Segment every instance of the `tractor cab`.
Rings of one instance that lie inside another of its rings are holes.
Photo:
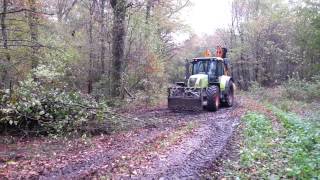
[[[207,57],[209,58],[203,57],[205,58],[195,58],[192,63],[192,70],[190,78],[193,78],[197,76],[198,75],[206,75],[209,84],[216,83],[220,80],[217,78],[225,74],[227,72],[226,69],[226,64],[225,66],[224,61],[222,58],[212,57]]]
[[[220,52],[218,48],[216,55],[220,55],[222,57],[212,57],[210,51],[206,51],[205,53],[205,57],[194,58],[192,62],[191,61],[192,66],[191,71],[191,75],[190,77],[186,77],[188,81],[188,87],[192,87],[201,88],[206,87],[210,85],[218,84],[220,80],[219,81],[219,77],[225,76],[229,76],[229,62],[225,57],[226,52],[221,55],[217,52]],[[221,51],[224,52],[224,50]]]

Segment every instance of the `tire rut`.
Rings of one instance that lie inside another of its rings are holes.
[[[199,179],[202,172],[210,167],[212,163],[222,152],[233,132],[234,128],[239,122],[239,117],[234,116],[232,112],[238,108],[236,104],[233,108],[222,109],[215,113],[207,112],[198,113],[186,112],[174,112],[164,109],[150,111],[136,115],[140,118],[146,118],[153,117],[165,119],[164,124],[160,125],[155,128],[144,130],[142,134],[138,134],[119,143],[110,149],[104,150],[92,155],[85,159],[78,162],[71,163],[61,168],[57,168],[49,172],[43,173],[39,179],[88,179],[105,174],[112,174],[112,178],[119,179]],[[142,173],[134,175],[130,174],[126,176],[114,173],[110,169],[104,167],[108,166],[123,154],[129,154],[139,150],[143,146],[150,143],[164,132],[170,132],[181,123],[190,121],[197,122],[199,125],[195,130],[193,134],[182,139],[178,144],[174,145],[161,154],[155,152],[156,156],[151,159],[147,166],[135,167],[132,169]],[[171,123],[168,123],[167,119],[171,119]]]
[[[220,155],[232,134],[235,126],[239,123],[239,118],[233,118],[229,112],[233,109],[223,109],[222,112],[207,114],[205,114],[206,118],[199,120],[202,124],[197,130],[193,137],[186,139],[178,146],[174,147],[163,156],[167,158],[156,158],[150,169],[145,169],[143,175],[134,177],[136,179],[200,179],[202,171],[210,167],[212,162]]]

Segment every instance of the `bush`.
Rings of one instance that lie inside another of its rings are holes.
[[[250,94],[251,95],[255,96],[260,97],[263,95],[264,95],[264,90],[265,90],[258,82],[254,81],[249,83],[251,84],[250,85],[248,90]]]
[[[97,103],[94,99],[89,96],[84,95],[78,92],[71,92],[65,91],[62,84],[57,84],[55,80],[57,74],[40,70],[37,72],[46,72],[45,78],[43,73],[35,74],[19,84],[13,92],[6,91],[1,93],[0,118],[0,130],[17,133],[18,134],[42,134],[46,135],[51,134],[62,134],[78,132],[79,133],[88,133],[106,132],[108,129],[106,121],[111,115],[106,105],[102,103]]]
[[[308,101],[313,101],[320,100],[320,90],[319,92],[320,86],[320,76],[314,76],[316,77],[312,78],[312,81],[299,80],[295,79],[289,79],[289,81],[284,85],[286,90],[286,95],[287,93],[288,98],[297,100]]]

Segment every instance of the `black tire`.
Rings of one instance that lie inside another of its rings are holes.
[[[228,107],[232,107],[234,103],[234,90],[233,81],[229,81],[228,88],[229,88],[228,92],[225,97],[225,99],[224,106]]]
[[[207,99],[208,103],[207,106],[207,110],[212,111],[217,111],[219,109],[220,103],[220,92],[218,87],[216,86],[212,86],[207,89]]]

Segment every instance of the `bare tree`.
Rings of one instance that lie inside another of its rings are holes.
[[[93,74],[94,68],[93,70],[94,64],[94,51],[93,36],[93,32],[94,14],[96,2],[96,0],[92,0],[90,3],[89,14],[90,14],[88,28],[88,38],[90,48],[89,51],[89,65],[88,82],[88,92],[89,94],[92,93],[93,89],[93,81],[94,79]]]
[[[67,17],[68,17],[69,14],[74,7],[78,2],[78,0],[71,0],[73,1],[67,0],[58,0],[56,1],[57,5],[57,11],[58,21],[60,22]]]

